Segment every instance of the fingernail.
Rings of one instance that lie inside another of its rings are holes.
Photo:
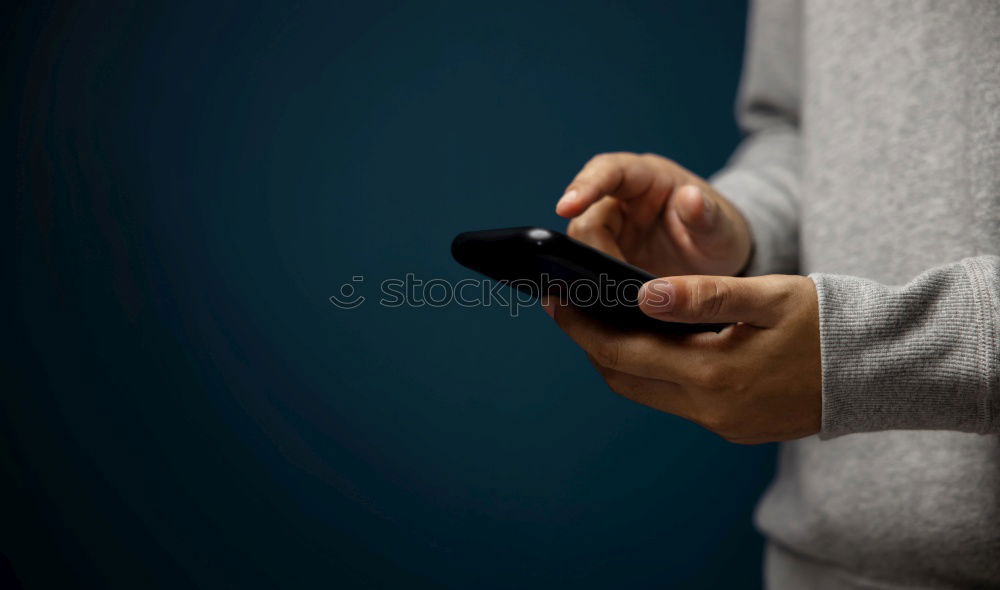
[[[578,191],[574,189],[567,192],[561,197],[557,203],[557,208],[571,203],[576,200],[578,195]]]
[[[674,287],[669,280],[663,279],[657,279],[645,283],[640,299],[645,306],[656,312],[670,312],[674,299]]]

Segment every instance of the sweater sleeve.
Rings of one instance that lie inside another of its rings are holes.
[[[890,287],[862,278],[818,273],[810,275],[816,284],[819,297],[823,380],[822,439],[851,433],[895,429],[937,429],[981,433],[1000,433],[1000,261],[1000,256],[979,256],[931,269],[904,286]]]
[[[712,185],[738,207],[748,222],[754,241],[754,255],[745,274],[794,273],[798,265],[798,202],[801,144],[799,128],[801,28],[799,0],[771,0],[751,4],[747,47],[737,105],[737,118],[746,136],[724,169],[711,178]]]

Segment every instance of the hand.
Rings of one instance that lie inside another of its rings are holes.
[[[679,336],[619,331],[598,322],[569,305],[561,306],[554,299],[545,304],[563,330],[585,351],[612,390],[635,402],[694,421],[732,442],[749,444],[794,439],[819,432],[821,411],[821,366],[817,294],[813,280],[800,276],[772,275],[752,278],[685,276],[656,279],[645,284],[640,292],[641,311],[662,321],[721,323],[738,322],[719,333],[710,332]]]
[[[571,219],[568,231],[570,236],[659,276],[698,274],[733,275],[745,268],[751,253],[751,236],[746,222],[736,208],[701,178],[666,158],[652,154],[613,153],[597,155],[587,163],[569,186],[557,205],[556,213]]]

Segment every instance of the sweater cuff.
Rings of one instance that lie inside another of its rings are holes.
[[[822,425],[820,436],[823,440],[850,433],[898,429],[943,429],[987,434],[998,424],[997,413],[1000,407],[991,407],[991,393],[996,391],[998,347],[994,294],[989,287],[986,266],[974,258],[928,271],[904,287],[890,287],[855,277],[818,273],[810,275],[817,288],[819,302],[822,364]]]

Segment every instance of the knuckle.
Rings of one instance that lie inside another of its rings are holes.
[[[714,390],[720,388],[725,377],[725,372],[717,364],[706,362],[698,362],[690,367],[690,381],[696,386],[703,389]]]
[[[717,318],[725,308],[731,296],[731,291],[728,286],[719,281],[714,280],[699,282],[696,286],[693,294],[692,303],[695,309],[690,310],[707,319]]]
[[[704,427],[728,440],[737,440],[746,437],[740,430],[740,422],[734,412],[723,406],[721,407],[716,407],[704,414],[699,420]]]
[[[726,352],[705,347],[692,350],[690,360],[686,367],[687,375],[687,383],[703,390],[714,391],[729,390],[734,382],[740,378],[739,363],[730,359]]]
[[[594,222],[589,216],[584,215],[573,219],[570,222],[567,229],[567,233],[572,237],[577,238],[593,232],[596,224]]]
[[[614,338],[609,338],[598,342],[593,351],[593,356],[596,362],[603,367],[614,370],[619,367],[621,351],[621,342]]]
[[[633,379],[629,375],[602,365],[593,354],[588,354],[589,359],[610,390],[616,394],[629,399],[633,397],[635,388],[635,384]]]
[[[625,397],[629,397],[630,388],[628,383],[621,377],[619,373],[604,371],[602,375],[609,389],[616,394]]]

